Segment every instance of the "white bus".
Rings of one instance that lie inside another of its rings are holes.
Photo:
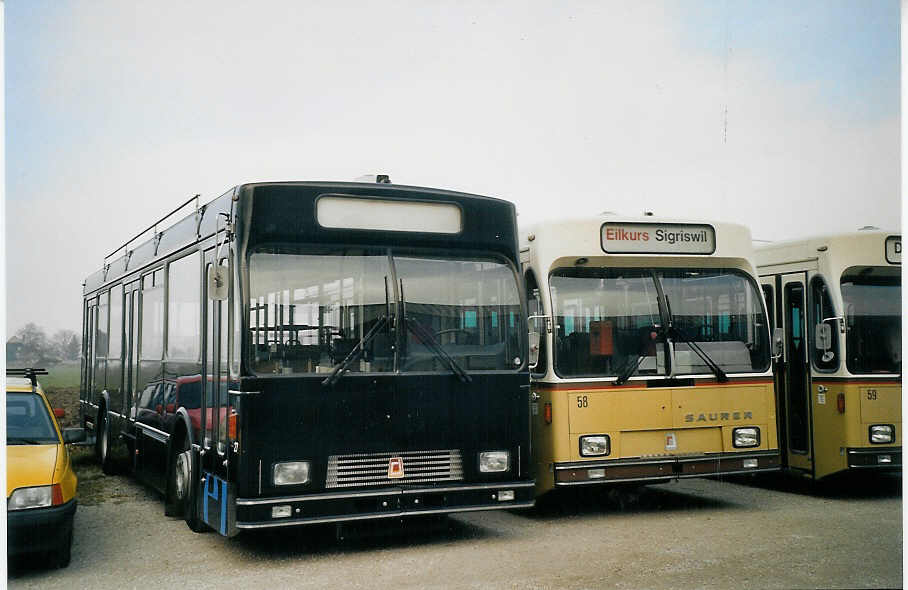
[[[737,224],[603,216],[548,222],[520,230],[522,266],[527,287],[530,322],[533,441],[538,495],[558,487],[604,483],[664,481],[670,479],[779,469],[779,456],[768,319],[757,283],[749,230]]]
[[[783,465],[795,472],[816,479],[846,470],[901,468],[901,239],[898,233],[871,230],[771,244],[757,249],[756,256],[761,284],[774,324],[784,331],[784,352],[775,364],[781,420],[780,432]]]

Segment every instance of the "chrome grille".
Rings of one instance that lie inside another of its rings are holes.
[[[432,450],[428,451],[391,452],[363,454],[333,455],[329,457],[326,481],[326,488],[337,488],[359,486],[394,485],[463,480],[462,456],[460,450]],[[388,478],[390,459],[398,457],[402,459],[404,475],[398,478]]]

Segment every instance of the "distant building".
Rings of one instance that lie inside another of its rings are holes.
[[[19,359],[19,354],[22,347],[21,339],[16,336],[12,336],[7,342],[6,347],[6,359],[7,365],[17,362]]]

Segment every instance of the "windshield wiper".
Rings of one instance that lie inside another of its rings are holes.
[[[405,315],[405,322],[408,330],[412,332],[415,336],[441,360],[447,365],[450,369],[462,382],[467,383],[472,382],[471,378],[461,366],[449,355],[445,352],[431,334],[418,321]]]
[[[349,366],[363,355],[366,345],[379,333],[382,328],[388,324],[388,316],[383,314],[369,331],[356,345],[344,359],[334,367],[330,375],[322,381],[322,386],[333,386],[343,375]]]
[[[648,355],[644,354],[640,354],[634,362],[628,362],[625,366],[624,371],[619,376],[615,382],[616,385],[622,385],[629,380],[629,379],[637,370],[642,362]]]
[[[689,339],[680,329],[670,326],[669,329],[669,337],[685,343],[698,355],[717,377],[718,382],[723,383],[728,381],[727,375],[715,361],[704,351],[700,347],[695,341]]]

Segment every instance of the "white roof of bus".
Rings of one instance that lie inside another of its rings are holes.
[[[816,259],[821,251],[828,256],[846,256],[851,259],[866,258],[865,264],[883,263],[885,241],[887,237],[900,236],[900,232],[874,229],[809,237],[800,239],[776,242],[755,247],[754,256],[758,266],[769,266]]]
[[[697,219],[671,218],[651,216],[628,216],[606,213],[594,216],[553,219],[542,222],[519,227],[519,238],[521,247],[533,246],[546,250],[547,256],[553,259],[562,256],[665,256],[670,254],[608,254],[602,249],[601,228],[606,223],[682,224],[709,225],[715,229],[716,250],[710,257],[722,257],[752,259],[753,249],[750,229],[743,224]],[[681,254],[681,256],[692,256],[706,258],[703,254]],[[529,235],[535,236],[532,244],[528,239]]]

